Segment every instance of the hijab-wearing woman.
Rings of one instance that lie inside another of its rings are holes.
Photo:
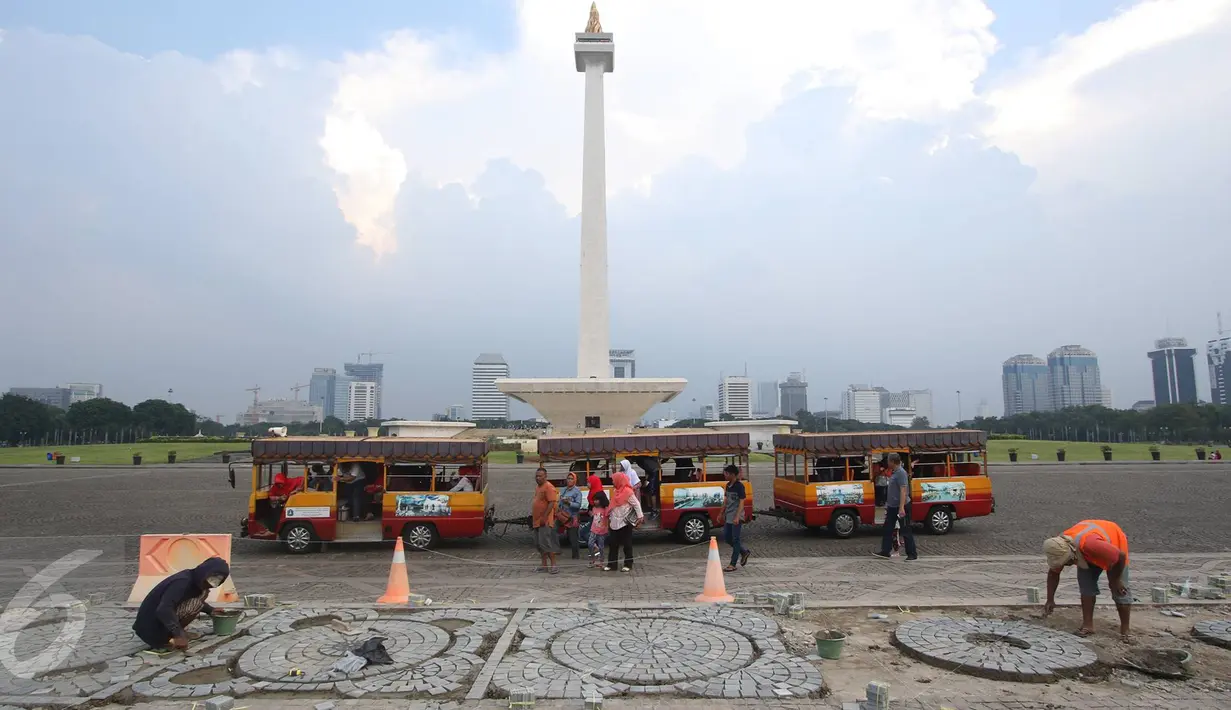
[[[560,494],[559,501],[559,508],[569,514],[570,520],[564,524],[573,559],[580,559],[579,518],[583,499],[581,491],[577,486],[577,473],[569,472],[566,479],[566,486]]]
[[[632,535],[634,528],[645,520],[639,499],[626,473],[615,473],[613,477],[614,490],[611,497],[609,512],[609,550],[608,563],[604,571],[615,571],[618,558],[619,547],[623,547],[624,563],[620,571],[629,572],[633,566]],[[627,461],[621,461],[622,467],[627,465],[631,468]]]
[[[211,557],[194,568],[172,574],[151,589],[141,604],[132,627],[137,636],[154,649],[161,649],[170,646],[180,650],[188,647],[189,637],[185,629],[200,613],[213,614],[215,609],[205,602],[211,591],[221,585],[229,576],[229,565],[219,557]]]
[[[588,504],[592,509],[595,505],[595,499],[597,494],[604,491],[601,477],[596,473],[590,473],[588,477],[588,491],[587,498]]]
[[[623,474],[627,477],[628,481],[636,496],[640,499],[640,492],[641,482],[639,477],[631,462],[627,459],[622,459],[620,464]]]

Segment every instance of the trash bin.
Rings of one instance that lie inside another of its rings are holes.
[[[525,456],[524,453],[520,451],[516,453],[516,464],[523,464],[525,460]]]
[[[56,465],[64,465],[66,460],[66,456],[62,454],[57,454],[55,457],[55,461]]]

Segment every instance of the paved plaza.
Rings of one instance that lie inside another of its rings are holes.
[[[776,520],[760,518],[744,534],[754,554],[747,568],[726,575],[726,586],[742,603],[728,608],[693,605],[704,579],[705,546],[685,546],[663,535],[638,533],[635,572],[606,575],[564,558],[558,576],[534,574],[537,559],[524,528],[499,528],[480,539],[447,542],[433,552],[407,554],[412,592],[432,598],[426,609],[377,609],[372,603],[385,590],[391,545],[332,546],[320,553],[289,557],[274,543],[234,540],[233,571],[239,592],[274,594],[279,606],[247,617],[235,637],[215,638],[207,625],[193,655],[145,655],[131,633],[132,609],[121,608],[135,579],[139,534],[147,532],[235,533],[245,508],[246,492],[227,487],[223,466],[0,468],[0,600],[9,605],[0,634],[0,707],[104,706],[203,710],[209,697],[226,694],[248,709],[309,708],[328,702],[339,708],[508,708],[510,697],[529,692],[541,708],[577,708],[590,695],[609,708],[840,708],[862,698],[868,682],[888,683],[893,708],[976,710],[1231,707],[1231,613],[1217,601],[1179,606],[1186,617],[1169,617],[1145,603],[1133,615],[1141,643],[1190,650],[1198,670],[1189,681],[1164,681],[1117,668],[1113,609],[1100,607],[1093,641],[1071,636],[1079,621],[1075,575],[1065,575],[1058,596],[1063,608],[1045,621],[1024,590],[1044,585],[1045,569],[1037,548],[1042,539],[1087,516],[1122,520],[1131,538],[1135,597],[1149,603],[1152,588],[1231,572],[1231,552],[1216,525],[1227,503],[1220,466],[994,466],[997,514],[960,522],[948,537],[920,535],[921,561],[878,561],[867,554],[878,542],[874,530],[841,541]],[[504,518],[525,514],[533,467],[494,467],[490,494]],[[340,678],[329,669],[345,650],[372,636],[381,636],[394,662]],[[803,618],[776,617],[769,606],[741,604],[771,592],[801,593],[808,608]],[[832,628],[848,634],[842,659],[823,661],[817,656],[812,634]],[[758,508],[769,507],[773,469],[757,465],[751,472]],[[45,593],[30,582],[61,557],[67,560]],[[33,592],[44,594],[42,604],[13,609]],[[47,606],[85,601],[70,612]],[[64,654],[61,638],[80,638]]]
[[[1227,706],[1231,697],[1225,674],[1231,667],[1231,651],[1200,639],[1195,630],[1228,620],[1225,607],[1186,606],[1186,619],[1157,616],[1144,621],[1140,633],[1143,642],[1169,635],[1168,645],[1189,650],[1198,665],[1191,681],[1161,681],[1114,668],[1118,642],[1103,638],[1096,643],[1001,610],[916,613],[890,610],[885,619],[873,619],[860,610],[837,615],[823,610],[792,619],[759,607],[698,605],[620,609],[584,604],[571,607],[487,609],[343,609],[298,605],[250,611],[234,636],[218,637],[201,621],[189,629],[203,634],[191,654],[173,653],[165,657],[139,652],[129,633],[133,611],[111,607],[45,609],[22,628],[0,631],[0,707],[70,707],[115,702],[149,708],[203,708],[205,700],[225,695],[251,710],[266,707],[313,707],[328,702],[339,708],[508,708],[510,699],[533,698],[537,707],[580,707],[584,700],[603,700],[605,707],[736,708],[745,700],[760,700],[761,706],[840,708],[856,699],[869,682],[881,683],[897,708],[962,708],[972,710],[1140,707],[1194,708]],[[347,674],[330,669],[348,650],[375,636],[383,639],[392,661]],[[822,661],[810,640],[815,631],[840,627],[848,636],[842,659]],[[67,638],[73,653],[28,664]],[[85,631],[75,638],[71,626],[80,616]],[[26,661],[19,678],[11,669]]]

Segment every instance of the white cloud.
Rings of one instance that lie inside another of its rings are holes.
[[[861,115],[879,118],[938,119],[975,99],[973,87],[996,43],[989,29],[993,16],[978,0],[956,0],[942,7],[927,0],[900,0],[889,10],[873,3],[828,3],[809,0],[775,0],[755,7],[733,0],[699,4],[680,0],[623,0],[601,9],[604,30],[616,33],[616,73],[607,78],[609,190],[649,189],[654,175],[695,154],[727,169],[742,160],[746,128],[769,115],[793,93],[820,86],[853,87],[853,100]],[[518,45],[509,55],[481,56],[460,68],[449,67],[445,59],[459,40],[429,41],[408,33],[394,34],[379,50],[345,58],[335,104],[377,125],[385,141],[405,152],[410,171],[431,180],[471,183],[491,157],[508,157],[543,173],[552,192],[572,210],[578,209],[582,82],[572,59],[573,33],[585,26],[584,6],[568,0],[524,0],[518,4]],[[374,140],[353,145],[384,151]]]
[[[1231,51],[1226,50],[1231,36],[1231,0],[1146,0],[1092,26],[1080,35],[1058,39],[1050,52],[991,90],[986,99],[995,114],[983,129],[991,142],[1017,154],[1031,164],[1044,168],[1042,180],[1061,183],[1078,178],[1110,185],[1132,179],[1130,174],[1103,161],[1084,160],[1101,146],[1125,156],[1140,152],[1140,147],[1124,144],[1129,137],[1159,126],[1175,125],[1174,111],[1192,111],[1194,102],[1218,93],[1218,78],[1231,74]],[[1204,54],[1197,63],[1194,57],[1164,53],[1182,41],[1210,33],[1221,34],[1222,51]],[[1149,58],[1127,72],[1123,67],[1146,54]]]
[[[757,376],[808,368],[817,399],[857,380],[997,397],[997,364],[1009,355],[1077,341],[1101,353],[1105,378],[1124,402],[1149,396],[1143,351],[1166,325],[1198,342],[1223,291],[1215,278],[1193,278],[1221,248],[1231,211],[1224,194],[1231,172],[1231,29],[1225,2],[1149,2],[1047,48],[1040,59],[1001,76],[987,76],[991,14],[974,0],[867,3],[812,2],[698,3],[611,0],[602,17],[619,44],[607,96],[614,342],[637,347],[649,373],[690,377],[699,404],[711,400],[715,373],[749,364]],[[139,60],[94,41],[12,29],[0,45],[0,113],[0,212],[13,239],[1,243],[0,293],[16,304],[37,293],[57,319],[31,308],[15,311],[0,371],[29,382],[69,379],[81,351],[57,318],[102,324],[123,316],[155,324],[176,357],[145,349],[135,361],[128,331],[91,339],[92,357],[109,362],[114,382],[146,383],[155,364],[169,382],[184,365],[218,374],[201,380],[200,407],[229,412],[244,405],[243,387],[284,379],[371,348],[402,353],[389,382],[398,413],[422,417],[464,395],[469,360],[478,351],[503,348],[520,373],[552,375],[573,367],[577,243],[570,214],[579,193],[582,81],[572,65],[572,34],[584,24],[586,2],[527,0],[519,6],[517,48],[504,55],[478,52],[464,39],[394,31],[381,46],[325,63],[278,51],[241,50],[208,63],[170,52]],[[203,307],[230,316],[289,301],[264,327],[262,343],[292,342],[328,321],[332,337],[264,361],[181,313]],[[39,264],[63,261],[98,278],[64,275],[50,292]],[[99,279],[140,283],[142,299],[98,288]],[[877,346],[886,323],[899,323],[901,349]],[[429,323],[430,342],[406,326]],[[1153,283],[1183,283],[1183,288],[1141,288]]]

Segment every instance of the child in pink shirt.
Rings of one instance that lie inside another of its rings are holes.
[[[591,566],[600,567],[604,565],[605,548],[609,532],[608,515],[609,500],[605,492],[600,491],[593,495],[593,505],[590,510],[591,523],[588,547],[591,558]]]

